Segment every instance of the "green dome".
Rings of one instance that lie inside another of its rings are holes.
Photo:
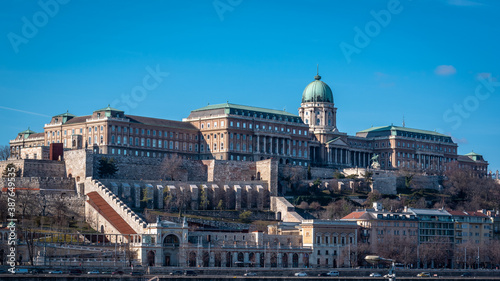
[[[325,83],[320,80],[322,76],[316,75],[315,80],[308,85],[303,92],[302,99],[302,103],[311,102],[328,102],[333,103],[333,96],[331,88]]]

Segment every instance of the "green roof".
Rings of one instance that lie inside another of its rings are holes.
[[[111,111],[120,112],[124,112],[124,111],[110,107],[110,105],[106,106],[108,107],[102,109],[96,110],[93,112],[102,111]]]
[[[36,134],[36,132],[31,130],[30,130],[29,126],[28,129],[19,133],[20,134],[25,135],[22,137],[27,138],[32,134]]]
[[[473,151],[467,154],[464,155],[466,156],[483,156],[479,154],[478,154]]]
[[[20,134],[33,134],[37,132],[30,130],[29,126],[28,129],[19,133]]]
[[[191,112],[196,112],[209,110],[218,109],[233,109],[250,111],[254,111],[263,113],[272,114],[283,115],[293,117],[298,117],[300,116],[285,111],[279,110],[261,108],[257,107],[240,105],[228,103],[224,103],[222,104],[208,105],[204,107],[194,110]]]
[[[76,117],[76,116],[68,112],[65,113],[63,113],[58,115],[52,116],[55,117]]]
[[[326,102],[333,103],[333,96],[331,88],[325,83],[320,80],[322,76],[316,75],[315,77],[315,81],[312,82],[304,89],[302,97],[302,103],[311,102]]]
[[[380,132],[385,131],[400,131],[419,134],[425,134],[443,137],[451,137],[447,135],[446,135],[433,131],[424,130],[408,128],[406,127],[402,127],[390,125],[390,126],[373,127],[359,132],[358,133]]]

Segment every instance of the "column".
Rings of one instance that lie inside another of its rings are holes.
[[[226,267],[227,260],[226,258],[227,252],[222,252],[221,255],[221,267]]]
[[[285,140],[286,139],[282,138],[282,145],[281,154],[284,155],[285,153]]]
[[[282,253],[278,251],[277,256],[277,267],[281,267],[281,268],[283,267],[282,262]]]
[[[235,267],[237,266],[236,263],[238,261],[237,257],[238,259],[238,254],[239,253],[235,252],[231,254],[233,255],[232,265],[230,266]]]
[[[244,254],[244,262],[245,264],[249,263],[249,254],[250,253],[246,252]]]
[[[303,259],[304,259],[304,255],[305,254],[301,253],[299,255],[298,267],[301,268],[304,266]]]
[[[210,255],[209,260],[209,267],[212,267],[212,269],[215,265],[215,254],[214,252],[210,252],[209,255]]]
[[[342,163],[343,165],[344,161],[344,149],[341,149],[341,156],[340,163]]]
[[[276,138],[276,147],[275,148],[276,154],[279,154],[279,138]]]
[[[260,267],[260,257],[261,253],[260,252],[256,252],[258,253],[255,253],[255,267]]]
[[[264,154],[267,154],[267,145],[266,141],[267,141],[265,136],[263,136],[263,142]]]
[[[289,253],[288,256],[288,268],[292,268],[293,264],[293,253]]]
[[[260,153],[260,137],[261,136],[257,135],[257,139],[256,150],[257,153]]]
[[[338,162],[338,151],[336,147],[334,150],[334,163],[337,164]]]

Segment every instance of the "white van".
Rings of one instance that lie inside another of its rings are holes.
[[[339,277],[339,272],[337,271],[331,271],[327,273],[328,276],[337,277]]]

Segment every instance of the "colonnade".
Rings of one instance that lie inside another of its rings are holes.
[[[361,151],[352,151],[344,148],[328,147],[326,149],[327,155],[327,159],[326,159],[329,164],[349,166],[366,167],[371,164],[371,158],[373,153]]]
[[[279,137],[261,136],[257,135],[256,148],[256,152],[259,153],[280,155],[287,156],[298,156],[296,151],[296,155],[292,155],[294,146],[291,138]],[[294,145],[299,149],[305,148],[304,152],[308,150],[307,149],[306,142],[303,142],[302,146]],[[301,154],[302,157],[307,157],[303,154]]]

